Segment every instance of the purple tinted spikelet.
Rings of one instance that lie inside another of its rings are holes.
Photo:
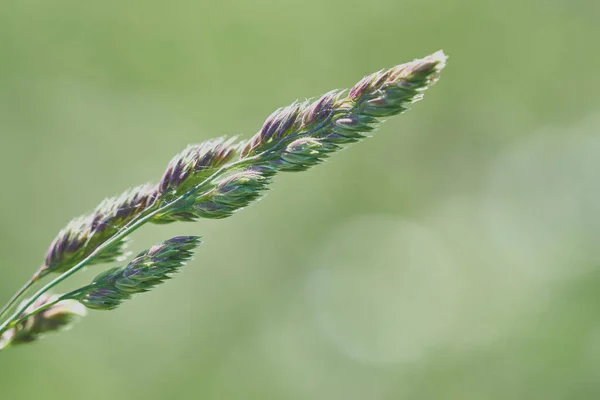
[[[284,137],[297,130],[302,126],[302,115],[306,109],[307,103],[303,103],[295,102],[289,106],[281,108],[273,112],[267,119],[260,130],[242,150],[242,157],[244,157],[252,151],[268,144],[276,144]]]
[[[155,187],[150,185],[142,185],[127,191],[120,196],[104,199],[92,214],[72,220],[66,227],[61,230],[48,249],[44,264],[40,270],[42,276],[50,272],[64,272],[91,253],[94,249],[116,233],[120,229],[135,217],[152,206],[156,199]],[[122,241],[93,261],[93,263],[110,262],[123,255],[126,242]]]
[[[192,258],[193,250],[201,243],[198,236],[179,236],[160,243],[139,254],[127,266],[112,268],[98,275],[91,284],[74,292],[73,298],[79,301],[87,307],[92,309],[107,310],[116,308],[125,300],[129,299],[133,294],[145,292],[153,288],[168,279]]]
[[[237,171],[216,181],[213,189],[202,195],[195,202],[193,208],[195,214],[201,218],[213,218],[217,219],[229,217],[235,212],[247,206],[261,196],[271,181],[269,173],[250,168]]]
[[[39,339],[46,334],[51,332],[63,330],[67,328],[80,317],[85,316],[86,312],[85,308],[78,302],[73,300],[63,300],[35,314],[28,317],[3,333],[0,337],[0,350],[7,347],[31,342]],[[54,302],[60,298],[56,295],[44,294],[25,310],[21,317],[25,317],[38,308]]]
[[[158,187],[160,195],[170,194],[175,195],[184,193],[208,177],[217,169],[233,159],[239,146],[235,144],[237,138],[234,137],[228,140],[221,138],[204,142],[200,144],[188,146],[184,151],[174,157],[171,161],[164,174]]]

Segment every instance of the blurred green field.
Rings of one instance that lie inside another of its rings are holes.
[[[443,49],[451,57],[440,81],[411,112],[387,121],[373,138],[335,156],[330,162],[301,174],[280,174],[266,198],[228,220],[145,227],[134,235],[134,252],[174,235],[199,234],[206,240],[194,260],[178,278],[112,312],[93,312],[72,330],[30,345],[7,350],[0,355],[0,399],[298,399],[390,400],[403,399],[600,399],[600,156],[599,1],[587,0],[473,1],[332,0],[224,2],[106,0],[102,2],[3,0],[0,15],[0,239],[2,303],[38,267],[52,238],[72,217],[90,211],[103,198],[145,181],[157,181],[170,158],[188,144],[223,135],[252,136],[275,108],[337,88],[349,87],[368,73]],[[95,266],[61,288],[65,290],[87,281],[103,267]]]

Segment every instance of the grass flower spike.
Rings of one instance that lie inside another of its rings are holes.
[[[154,246],[150,249],[141,253],[136,257],[125,267],[117,267],[107,270],[96,277],[91,284],[66,295],[66,298],[79,300],[82,304],[91,309],[109,310],[117,307],[125,300],[130,298],[133,294],[145,292],[153,288],[168,279],[182,267],[193,255],[192,250],[201,243],[198,237],[192,236],[173,238]]]
[[[76,218],[60,231],[49,247],[43,264],[28,282],[18,290],[0,311],[0,348],[33,340],[43,334],[66,325],[74,317],[81,314],[81,307],[105,310],[114,309],[134,294],[147,291],[169,278],[184,265],[200,242],[196,236],[176,237],[163,242],[140,254],[123,267],[115,267],[102,272],[88,285],[59,297],[49,297],[48,291],[85,267],[95,264],[119,261],[124,258],[127,241],[132,233],[147,223],[162,224],[180,221],[194,221],[205,218],[218,219],[229,217],[262,196],[277,173],[303,171],[324,161],[333,153],[370,135],[384,119],[408,110],[412,104],[422,99],[423,93],[437,81],[447,57],[440,51],[429,56],[368,75],[348,90],[333,90],[312,101],[295,102],[272,113],[257,133],[248,140],[220,138],[189,146],[173,158],[156,184],[146,184],[127,190],[121,195],[106,199],[89,215]],[[16,303],[36,282],[50,275],[55,276],[29,298],[16,307]]]

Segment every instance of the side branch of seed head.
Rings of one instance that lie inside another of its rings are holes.
[[[198,236],[180,236],[162,242],[139,254],[126,267],[115,267],[104,272],[95,277],[91,284],[73,292],[69,298],[77,300],[90,309],[107,310],[114,309],[134,294],[146,292],[168,279],[192,258],[193,250],[201,243]]]

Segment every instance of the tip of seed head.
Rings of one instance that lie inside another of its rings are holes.
[[[444,51],[441,49],[427,57],[428,58],[433,61],[437,63],[437,69],[440,70],[444,68],[446,64],[448,57],[444,52]]]

